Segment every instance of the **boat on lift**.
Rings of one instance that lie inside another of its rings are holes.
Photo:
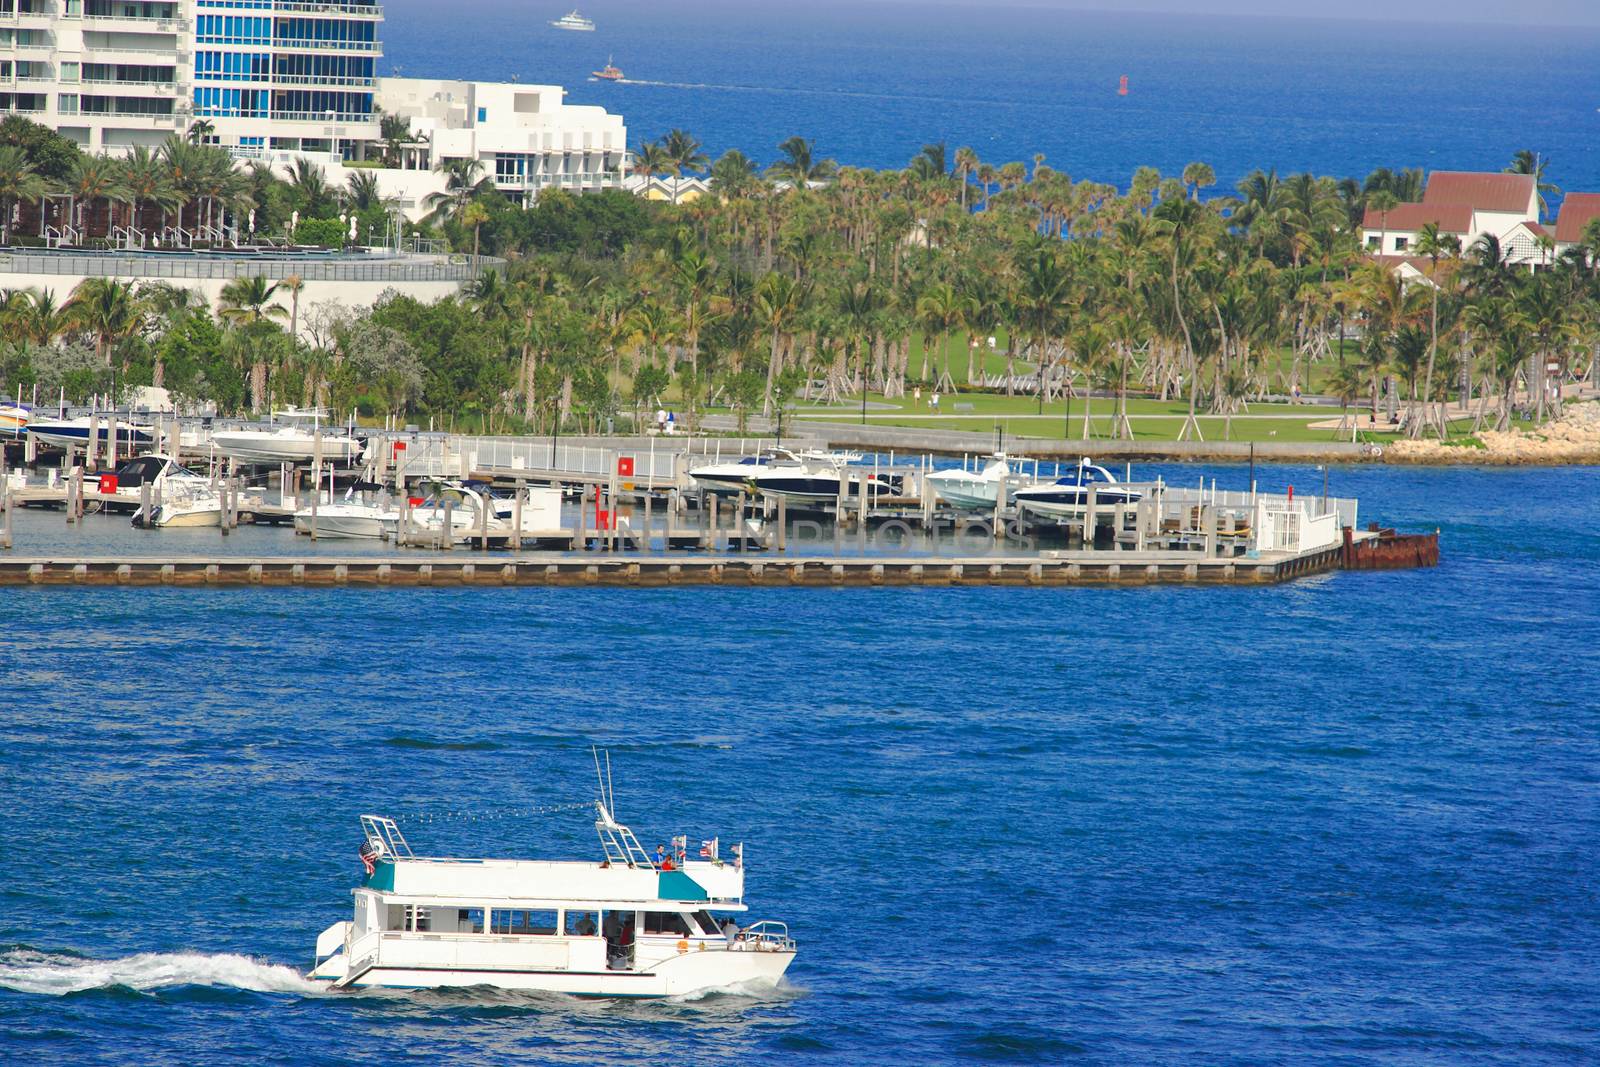
[[[193,484],[211,485],[209,478],[184,467],[172,456],[160,453],[150,453],[123,461],[114,471],[85,476],[85,483],[98,483],[100,510],[113,514],[136,513],[140,508],[146,484],[152,485],[152,494],[159,488],[163,493],[169,485],[180,489]]]
[[[925,478],[926,484],[936,492],[939,498],[957,509],[992,510],[996,504],[1000,486],[1020,475],[1004,452],[997,452],[992,455],[981,470],[969,470],[961,467],[932,472]],[[1007,491],[1008,502],[1017,485]]]
[[[148,517],[143,507],[136,509],[131,520],[134,526],[160,528],[194,528],[215,527],[221,525],[222,505],[221,495],[208,480],[179,468],[180,476],[163,477],[156,493]]]
[[[796,454],[797,462],[772,465],[757,472],[752,480],[756,490],[763,496],[782,497],[797,503],[820,503],[835,500],[841,496],[858,499],[864,491],[870,496],[895,496],[901,487],[895,478],[855,465],[861,458],[860,453],[838,453],[807,451]]]
[[[624,79],[624,72],[615,66],[612,57],[608,57],[608,64],[600,70],[590,72],[592,76],[600,80],[615,81],[620,81]]]
[[[313,462],[317,453],[319,432],[322,463],[332,466],[348,466],[359,462],[366,443],[347,430],[337,427],[325,427],[326,413],[319,410],[289,408],[272,413],[273,425],[213,431],[211,440],[220,454],[243,464],[278,465],[285,463],[304,464]]]
[[[293,515],[293,525],[296,533],[310,535],[314,528],[318,538],[382,539],[395,529],[400,513],[387,497],[383,486],[370,481],[357,481],[348,487],[342,499],[333,500],[331,472],[328,502],[319,501],[315,511],[309,505],[298,508]]]
[[[34,437],[42,444],[60,448],[88,446],[92,422],[94,423],[98,441],[104,446],[110,439],[111,415],[103,414],[95,417],[87,416],[46,420],[29,420],[24,428],[26,433]],[[117,416],[116,435],[118,451],[128,451],[135,447],[152,445],[155,437],[154,428],[124,416]]]
[[[1118,505],[1137,502],[1143,493],[1118,482],[1108,469],[1091,463],[1085,456],[1076,467],[1052,481],[1017,490],[1012,495],[1018,508],[1044,516],[1060,518],[1077,518],[1086,511],[1090,490],[1094,492],[1097,505]]]
[[[572,12],[558,19],[549,21],[549,25],[560,30],[580,32],[593,32],[596,27],[592,20],[580,15],[575,8]]]
[[[746,912],[744,849],[737,844],[723,860],[717,838],[703,842],[690,860],[685,836],[674,837],[672,850],[649,855],[628,827],[617,821],[607,762],[600,789],[593,806],[601,856],[593,860],[458,859],[417,856],[393,818],[370,814],[360,816],[363,836],[358,853],[365,873],[354,891],[353,918],[330,925],[317,939],[311,979],[329,982],[334,989],[490,986],[592,997],[664,997],[737,986],[775,986],[797,955],[797,945],[782,922],[758,922],[740,928],[734,918]]]
[[[0,435],[16,437],[21,435],[32,415],[32,406],[21,401],[13,402],[0,401]]]

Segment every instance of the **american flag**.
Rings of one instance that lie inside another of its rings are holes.
[[[714,838],[709,840],[702,840],[699,854],[702,859],[718,859],[718,839]]]
[[[677,859],[679,865],[681,866],[686,858],[687,848],[687,835],[679,835],[672,838],[672,847]]]

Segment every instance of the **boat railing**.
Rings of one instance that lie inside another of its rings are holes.
[[[413,859],[415,855],[393,819],[376,815],[362,814],[360,820],[367,841],[379,846],[379,852],[396,858]]]
[[[752,924],[739,932],[736,943],[746,945],[758,951],[795,951],[796,943],[789,933],[786,923],[769,920],[764,920]]]

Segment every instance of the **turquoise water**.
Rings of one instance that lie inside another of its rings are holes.
[[[988,162],[1030,161],[1036,151],[1074,178],[1123,183],[1140,164],[1174,175],[1192,160],[1210,161],[1226,189],[1255,167],[1360,177],[1377,166],[1500,170],[1520,148],[1549,157],[1551,179],[1569,190],[1600,190],[1600,87],[1589,73],[1600,63],[1600,30],[1451,25],[1439,17],[1411,23],[1070,12],[1034,6],[826,0],[796,5],[710,0],[688,3],[594,0],[580,8],[599,25],[595,33],[565,33],[545,25],[572,5],[486,0],[453,6],[447,19],[425,0],[386,0],[386,67],[405,76],[555,83],[568,87],[568,103],[598,104],[627,118],[630,146],[681,125],[704,140],[712,155],[736,147],[766,164],[791,134],[813,138],[819,153],[852,165],[900,167],[928,141],[971,146]],[[631,83],[600,83],[588,77],[611,56]],[[1115,94],[1122,75],[1130,77],[1130,96]]]
[[[1432,571],[1336,574],[1273,588],[750,590],[8,590],[0,650],[9,696],[0,734],[5,846],[0,852],[0,1060],[22,1063],[425,1062],[752,1062],[1419,1063],[1568,1064],[1600,1061],[1600,905],[1595,890],[1600,714],[1593,690],[1600,593],[1600,470],[1359,469],[1334,472],[1371,518],[1443,529],[1444,563]],[[611,748],[620,812],[650,845],[675,833],[747,841],[753,915],[788,921],[802,950],[783,989],[659,1003],[598,1003],[479,990],[331,996],[298,980],[319,930],[348,914],[362,811],[476,815],[405,824],[428,852],[593,857],[596,845],[584,815],[491,818],[509,805],[561,804],[590,796],[589,744]],[[1310,475],[1267,467],[1265,481]]]

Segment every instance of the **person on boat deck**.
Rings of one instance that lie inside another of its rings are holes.
[[[737,941],[740,931],[739,925],[730,917],[724,919],[721,929],[721,931],[730,945]]]
[[[655,853],[655,863],[658,868],[662,867],[665,861],[666,850],[663,845],[658,844]]]
[[[594,921],[590,915],[586,914],[576,923],[576,932],[578,936],[592,936],[596,933]]]
[[[605,913],[602,925],[603,933],[606,939],[614,942],[620,939],[622,928],[621,920],[615,911]]]

